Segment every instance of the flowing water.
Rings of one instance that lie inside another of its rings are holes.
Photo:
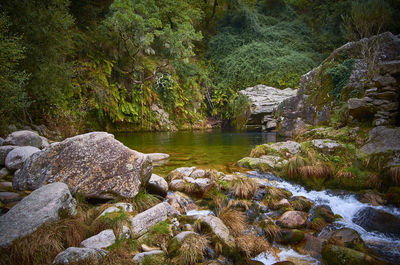
[[[154,172],[165,176],[169,172],[176,168],[186,166],[195,166],[201,168],[213,168],[226,173],[242,170],[235,166],[237,160],[248,155],[251,149],[258,144],[276,141],[276,135],[268,133],[224,132],[218,131],[211,132],[141,133],[119,134],[115,137],[131,148],[146,153],[159,152],[171,154],[171,158],[163,166],[154,168]],[[305,196],[317,205],[323,204],[329,205],[334,213],[342,216],[344,218],[327,227],[338,229],[344,227],[356,230],[367,244],[371,248],[380,256],[385,258],[395,264],[400,263],[400,238],[393,238],[377,232],[369,232],[353,222],[353,218],[362,208],[371,207],[388,212],[400,218],[400,209],[384,206],[372,206],[359,202],[354,194],[347,192],[322,191],[308,190],[301,186],[287,181],[270,174],[260,174],[256,172],[248,172],[248,176],[264,179],[268,179],[270,184],[290,191],[295,196]],[[318,261],[309,256],[299,254],[291,248],[275,245],[279,250],[278,254],[264,253],[255,258],[267,265],[272,264],[278,261],[290,260],[297,264],[318,264]],[[201,211],[188,214],[209,214],[209,211]],[[320,234],[324,233],[324,229]]]

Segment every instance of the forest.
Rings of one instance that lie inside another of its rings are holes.
[[[154,109],[163,109],[175,123],[176,128],[190,128],[207,120],[213,120],[227,127],[234,127],[248,104],[237,92],[247,87],[262,84],[280,88],[297,88],[301,76],[319,64],[336,48],[349,41],[386,31],[396,34],[400,32],[399,16],[400,4],[397,0],[380,1],[376,0],[360,1],[338,0],[106,0],[97,1],[83,0],[45,0],[17,1],[5,0],[0,3],[0,73],[0,128],[5,129],[9,124],[20,125],[44,124],[52,130],[59,129],[65,137],[92,130],[131,131],[162,130],[166,128],[152,126],[155,122]],[[382,21],[364,33],[349,34],[360,12],[368,21]]]

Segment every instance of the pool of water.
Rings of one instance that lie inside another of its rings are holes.
[[[169,132],[124,133],[116,134],[116,138],[130,148],[145,153],[168,153],[171,157],[164,165],[154,168],[153,172],[161,175],[165,175],[172,170],[178,167],[189,166],[195,166],[199,168],[212,168],[227,173],[242,170],[236,166],[236,161],[248,155],[253,147],[259,144],[276,141],[276,134],[264,132],[238,132],[215,130],[210,131],[191,131]]]

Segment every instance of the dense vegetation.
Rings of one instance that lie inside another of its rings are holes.
[[[44,124],[50,128],[60,128],[65,135],[96,129],[116,130],[121,129],[137,130],[152,129],[151,124],[155,122],[153,104],[166,111],[179,128],[195,124],[209,117],[230,122],[241,113],[241,107],[246,105],[236,92],[241,89],[261,83],[282,88],[297,86],[300,76],[319,64],[334,48],[346,42],[345,27],[351,25],[351,21],[344,24],[354,1],[290,0],[111,0],[92,1],[88,0],[41,0],[23,1],[5,0],[0,3],[0,101],[1,129],[9,125]],[[394,23],[400,6],[396,0],[388,1],[369,0],[362,3],[379,2],[393,11],[387,17],[386,29],[398,33],[400,27]]]

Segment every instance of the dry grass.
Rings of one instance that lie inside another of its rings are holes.
[[[323,218],[317,217],[318,218],[314,218],[311,223],[311,229],[313,229],[317,231],[321,231],[327,224],[327,223]]]
[[[192,265],[203,261],[203,256],[208,243],[209,242],[206,236],[202,235],[188,235],[184,240],[181,246],[178,251],[178,255],[172,259],[172,264],[181,265]]]
[[[134,257],[135,253],[130,250],[128,246],[124,247],[121,247],[114,249],[108,253],[108,255],[98,264],[101,265],[108,265],[112,264],[125,265],[131,265],[132,263],[132,258]],[[88,265],[91,263],[86,263],[84,264]]]
[[[250,207],[252,204],[253,203],[249,200],[229,200],[227,207],[236,208],[241,208],[247,211]]]
[[[218,212],[217,217],[221,219],[221,220],[229,229],[233,235],[237,235],[242,234],[246,226],[246,217],[244,213],[231,208],[232,207],[224,207]]]
[[[232,182],[232,188],[233,194],[239,198],[244,199],[251,199],[255,193],[258,189],[258,182],[255,180],[251,178],[243,177],[237,177],[239,178],[235,178]]]
[[[288,177],[293,178],[299,175],[299,169],[300,168],[306,165],[306,161],[300,156],[297,155],[289,159],[287,166],[287,173]]]
[[[300,175],[304,178],[312,178],[323,179],[331,177],[333,174],[333,166],[328,163],[317,163],[317,164],[310,166],[304,166],[299,168],[299,171]]]
[[[249,235],[244,234],[236,238],[236,245],[238,250],[242,253],[249,259],[256,256],[261,253],[267,251],[270,247],[269,243],[263,238],[261,237],[257,237],[256,235],[252,234],[247,234]]]
[[[267,219],[261,223],[261,227],[266,234],[266,235],[270,242],[273,242],[275,238],[279,237],[281,234],[281,228],[272,221]]]
[[[251,150],[250,156],[253,157],[261,157],[262,155],[266,155],[268,152],[268,148],[264,145],[257,145],[256,147]]]
[[[400,167],[391,167],[389,170],[389,175],[391,178],[392,183],[396,185],[397,186],[399,186],[400,184]]]
[[[288,192],[282,189],[271,186],[269,187],[268,188],[268,192],[269,196],[276,199],[287,198],[291,196]]]
[[[209,169],[205,170],[205,173],[204,178],[208,178],[214,182],[217,182],[219,180],[220,176],[220,175],[217,170],[213,169]]]
[[[373,174],[369,175],[366,183],[369,187],[379,189],[381,188],[383,182],[381,178],[377,175],[376,174]]]
[[[335,177],[341,179],[341,178],[350,179],[355,179],[356,177],[352,172],[341,169],[342,170],[340,170],[336,173]]]

